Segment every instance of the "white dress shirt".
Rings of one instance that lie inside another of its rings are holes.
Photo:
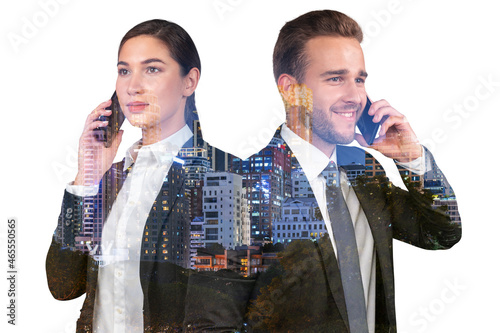
[[[161,188],[175,157],[182,146],[191,138],[193,134],[187,125],[174,134],[159,142],[146,146],[141,146],[140,142],[133,145],[127,152],[125,159],[124,170],[133,165],[111,209],[103,228],[101,244],[102,255],[98,258],[100,263],[94,309],[93,328],[94,332],[116,332],[139,333],[144,331],[143,322],[143,294],[139,274],[141,248],[144,228],[151,208]],[[83,191],[82,187],[69,185],[67,189],[74,194]]]

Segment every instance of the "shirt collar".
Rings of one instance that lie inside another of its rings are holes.
[[[162,164],[165,160],[176,156],[181,147],[194,135],[187,124],[175,133],[160,141],[150,145],[142,146],[142,139],[133,144],[126,152],[124,164],[124,170],[131,166],[134,161],[134,155],[137,159],[138,154],[150,151],[158,163]]]
[[[323,171],[330,161],[337,162],[337,152],[335,148],[329,159],[323,152],[322,153],[319,149],[303,139],[287,127],[284,123],[281,128],[281,136],[286,141],[308,179],[313,179],[319,175]]]

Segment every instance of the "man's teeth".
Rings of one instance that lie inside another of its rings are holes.
[[[348,118],[353,116],[354,113],[352,112],[350,113],[337,113],[337,114]]]

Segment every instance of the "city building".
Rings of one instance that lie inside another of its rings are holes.
[[[273,221],[281,219],[281,214],[282,202],[291,195],[291,152],[286,148],[282,139],[275,137],[268,146],[256,154],[244,160],[237,158],[232,158],[230,166],[230,170],[243,176],[243,185],[247,191],[247,196],[250,201],[251,232],[252,244],[262,244],[271,242]]]
[[[195,263],[193,268],[202,271],[217,271],[223,269],[231,270],[245,276],[256,274],[264,271],[272,265],[279,262],[280,257],[278,257],[277,253],[263,253],[261,249],[257,246],[246,246],[242,247],[238,247],[234,250],[214,251],[199,251],[197,255],[194,258]]]
[[[314,198],[314,194],[310,186],[305,173],[301,168],[293,168],[291,177],[292,191],[292,198]],[[339,180],[339,174],[337,168],[333,164],[329,164],[322,172],[322,174],[325,179],[327,184],[338,184]]]
[[[368,179],[372,179],[377,176],[385,176],[385,173],[381,164],[370,154],[367,151],[365,154],[365,170],[366,168],[365,174]],[[423,186],[424,180],[423,176],[417,174],[399,165],[397,165],[398,170],[402,178],[416,186],[416,188],[422,188]]]
[[[141,250],[141,260],[149,261],[170,262],[185,268],[190,268],[190,211],[190,191],[186,187],[184,182],[185,178],[185,171],[182,165],[182,160],[176,159],[172,165],[164,181],[159,195],[153,204],[149,218],[149,223],[145,226]]]
[[[191,222],[190,229],[190,263],[191,261],[190,268],[194,268],[195,261],[194,258],[197,254],[197,250],[205,246],[205,237],[203,225],[204,224],[204,220],[203,216],[199,216],[194,218]]]
[[[438,198],[434,199],[433,203],[432,208],[437,209],[441,207],[446,207],[446,214],[450,216],[451,221],[455,222],[456,223],[461,223],[461,219],[459,214],[457,201],[455,197],[449,197],[445,198]]]
[[[341,166],[345,171],[348,179],[350,183],[354,186],[356,185],[357,181],[356,182],[357,177],[365,175],[366,168],[365,165],[364,165],[357,163],[350,163],[352,164],[345,165],[341,165]]]
[[[321,238],[327,231],[325,227],[315,198],[305,197],[299,198],[288,198],[283,204],[283,209],[282,220],[276,221],[273,226],[273,244],[280,243],[286,244],[294,240],[315,239]]]
[[[451,197],[455,196],[454,192],[447,180],[444,176],[441,171],[436,165],[434,158],[430,159],[425,163],[431,163],[430,167],[426,169],[430,170],[426,172],[423,177],[424,183],[424,187],[440,197],[450,196]]]
[[[242,176],[227,172],[214,172],[205,174],[203,190],[203,206],[204,220],[203,229],[205,237],[205,247],[210,246],[210,244],[220,244],[227,249],[233,249],[237,246],[246,245],[250,244],[250,222],[248,218],[248,205],[242,183]]]

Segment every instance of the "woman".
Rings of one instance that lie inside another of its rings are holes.
[[[122,112],[131,124],[142,129],[142,139],[127,151],[124,161],[112,164],[123,134],[120,130],[109,149],[96,139],[95,129],[110,126],[101,116],[110,116],[111,100],[101,104],[87,117],[79,148],[79,168],[75,181],[66,188],[58,226],[47,259],[47,274],[50,290],[56,299],[72,299],[87,293],[77,326],[77,332],[118,332],[169,331],[188,328],[197,329],[238,326],[242,323],[242,315],[235,316],[235,312],[245,304],[218,303],[228,320],[211,313],[208,322],[203,312],[203,296],[214,308],[220,291],[210,278],[189,280],[189,205],[182,166],[177,157],[181,147],[192,147],[193,125],[195,114],[194,94],[200,75],[200,61],[195,45],[187,33],[179,25],[161,20],[151,20],[140,24],[130,30],[121,41],[118,54],[118,77],[116,83],[116,92]],[[198,293],[201,281],[211,284]],[[187,287],[195,280],[196,287]],[[197,303],[189,305],[189,298]]]

